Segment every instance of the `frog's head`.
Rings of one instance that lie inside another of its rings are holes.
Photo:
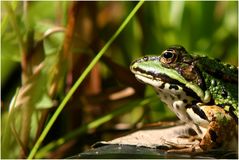
[[[201,101],[206,103],[210,101],[210,96],[209,92],[207,92],[205,88],[204,81],[199,70],[194,64],[198,57],[194,57],[187,52],[182,46],[173,46],[162,52],[161,56],[145,56],[136,60],[131,64],[130,69],[135,75],[138,80],[142,82],[150,85],[156,88],[162,88],[162,83],[164,87],[166,83],[170,85],[178,86],[191,95],[195,98],[200,99]]]

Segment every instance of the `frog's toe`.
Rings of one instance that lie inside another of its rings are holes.
[[[203,152],[203,148],[202,150],[201,147],[198,145],[194,145],[194,146],[183,148],[176,148],[167,150],[168,153],[193,153],[198,152],[196,153]]]

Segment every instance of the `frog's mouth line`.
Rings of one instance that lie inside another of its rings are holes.
[[[135,70],[134,68],[133,73],[134,73],[137,80],[143,83],[146,83],[154,87],[157,86],[160,88],[162,83],[168,83],[173,86],[179,85],[178,86],[182,87],[183,91],[189,96],[193,97],[195,99],[199,101],[197,102],[201,102],[201,100],[197,94],[191,89],[185,86],[186,85],[182,83],[177,80],[173,79],[162,73],[163,74],[157,74],[149,72],[147,72],[139,68],[138,68]]]
[[[186,86],[177,80],[173,79],[162,73],[162,74],[157,73],[157,74],[153,72],[147,71],[144,70],[138,67],[136,68],[132,68],[131,70],[135,75],[139,75],[152,80],[159,80],[167,83],[179,85],[183,87],[184,89],[185,87]]]

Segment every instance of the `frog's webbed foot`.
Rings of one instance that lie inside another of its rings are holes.
[[[180,135],[175,138],[178,140],[174,141],[170,140],[166,140],[164,143],[171,147],[166,151],[168,152],[181,153],[179,152],[189,153],[196,152],[200,152],[204,151],[199,146],[201,139],[193,130],[189,128],[188,132],[184,134]]]
[[[195,131],[195,130],[188,126],[186,129],[182,130],[178,130],[177,132],[177,136],[176,136],[173,138],[169,138],[164,140],[164,143],[167,147],[168,145],[167,152],[181,153],[180,152],[190,153],[197,152],[202,152],[202,148],[201,150],[199,145],[201,140],[201,139]]]

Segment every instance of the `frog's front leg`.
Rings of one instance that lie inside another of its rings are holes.
[[[237,124],[233,118],[222,108],[218,106],[214,105],[209,106],[207,105],[200,106],[200,104],[199,103],[200,108],[205,114],[207,117],[209,123],[207,127],[207,129],[204,136],[203,136],[201,141],[199,145],[204,150],[209,150],[215,148],[225,148],[231,150],[237,150],[237,138],[238,140],[237,133]]]

